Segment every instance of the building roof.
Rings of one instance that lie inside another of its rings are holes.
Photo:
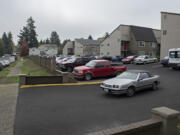
[[[101,41],[96,40],[84,39],[77,39],[75,40],[83,45],[100,45]]]
[[[156,38],[153,32],[153,29],[144,27],[134,26],[130,26],[131,28],[131,30],[135,37],[136,41],[146,41],[153,42],[157,42]]]
[[[180,15],[180,13],[178,13],[166,12],[162,11],[161,13],[163,14],[167,14],[176,15]]]

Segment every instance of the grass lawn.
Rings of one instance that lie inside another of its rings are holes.
[[[15,65],[20,61],[18,60],[13,63],[8,67],[4,69],[2,69],[4,70],[0,72],[0,77],[4,78],[5,76],[6,78],[9,73],[11,68],[15,66]]]
[[[17,67],[20,69],[22,74],[33,75],[53,75],[50,73],[45,69],[36,64],[31,60],[27,58],[23,60],[23,63],[21,67]],[[4,69],[4,70],[0,72],[0,84],[16,83],[18,83],[19,79],[19,77],[17,76],[13,76],[9,77],[7,76],[10,72],[11,68],[13,68],[17,63],[21,61],[22,60],[17,60],[17,61],[13,63],[8,67]]]
[[[33,75],[53,75],[47,71],[47,70],[36,64],[31,60],[27,58],[25,59],[24,60],[23,65],[20,67],[19,67],[21,71],[22,74]]]

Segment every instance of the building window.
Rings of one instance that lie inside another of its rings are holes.
[[[150,47],[155,48],[156,48],[156,43],[152,42],[150,42]]]
[[[107,56],[108,55],[111,53],[107,52]]]
[[[101,44],[101,47],[105,45]]]
[[[107,45],[108,46],[110,46],[109,42]]]
[[[167,30],[163,30],[163,35],[167,35]]]
[[[103,55],[103,53],[100,54]]]
[[[139,47],[145,47],[145,42],[144,41],[140,41],[139,43]]]

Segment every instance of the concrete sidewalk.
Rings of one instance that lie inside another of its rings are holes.
[[[18,90],[18,84],[9,84],[7,85],[0,85],[0,135],[13,135],[13,130],[15,114],[16,103]]]

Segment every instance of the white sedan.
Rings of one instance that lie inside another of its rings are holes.
[[[139,57],[135,58],[134,63],[137,64],[145,64],[150,63],[157,62],[157,58],[153,58],[147,55],[140,55],[142,56],[137,56]]]
[[[147,88],[153,88],[151,89],[155,90],[157,89],[160,82],[159,79],[160,77],[157,75],[151,75],[148,71],[138,70],[130,70],[125,72],[124,72],[118,76],[114,78],[110,79],[104,81],[100,86],[104,91],[105,92],[109,94],[127,94],[127,96],[133,96],[136,91],[141,90]]]

